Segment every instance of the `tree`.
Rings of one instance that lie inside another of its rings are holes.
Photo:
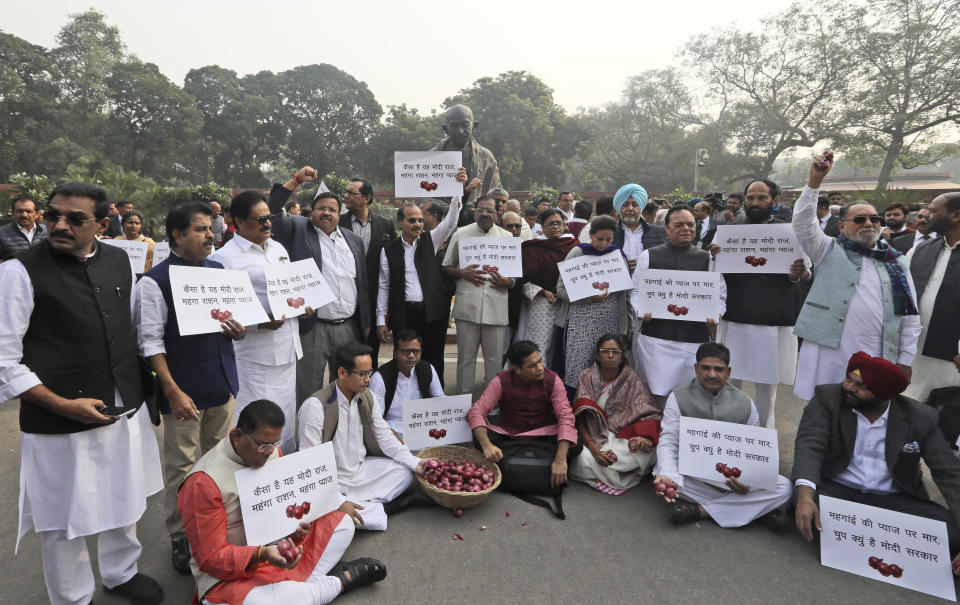
[[[446,109],[456,104],[465,104],[471,108],[479,125],[477,139],[485,147],[489,148],[497,158],[502,181],[507,188],[521,189],[534,183],[559,183],[563,182],[562,161],[556,151],[556,128],[565,120],[565,112],[553,101],[553,90],[537,77],[524,71],[510,71],[493,78],[487,77],[476,80],[472,86],[445,100],[443,104]]]
[[[651,191],[669,190],[692,177],[692,163],[700,142],[697,127],[703,120],[694,110],[691,96],[677,70],[666,69],[647,71],[628,80],[620,102],[608,104],[603,111],[591,112],[591,135],[582,145],[574,162],[575,186],[584,189],[613,190],[629,182],[638,182]]]
[[[192,97],[169,81],[154,64],[132,60],[115,64],[107,83],[107,97],[111,111],[110,119],[118,136],[108,147],[111,155],[120,166],[129,171],[141,171],[159,177],[173,178],[188,172],[191,168],[180,163],[183,150],[193,146],[201,124],[200,114],[194,105]]]
[[[278,120],[279,101],[272,92],[262,97],[262,77],[250,76],[240,79],[235,72],[214,65],[192,70],[186,76],[184,88],[194,99],[203,119],[200,143],[209,169],[207,178],[244,187],[260,187],[266,184],[261,166],[277,161],[283,148],[283,129]]]
[[[845,117],[851,125],[851,134],[844,142],[845,148],[883,157],[877,187],[884,190],[895,167],[907,169],[936,162],[955,153],[959,147],[952,145],[937,145],[937,135],[950,123],[960,123],[960,0],[869,0],[866,4],[851,9],[851,25],[847,33],[848,49],[845,56],[856,67],[855,85],[846,105]]]
[[[716,146],[734,148],[744,169],[730,181],[753,177],[766,177],[772,172],[775,160],[782,154],[797,147],[810,147],[825,139],[837,136],[845,124],[836,108],[841,105],[846,95],[846,82],[853,67],[845,44],[849,25],[840,13],[822,14],[817,9],[798,2],[785,11],[762,20],[761,32],[742,31],[732,27],[721,28],[692,39],[683,50],[688,66],[709,86],[710,96],[717,106],[715,122]]]
[[[382,124],[378,125],[368,144],[364,161],[360,168],[367,178],[379,185],[392,187],[394,180],[394,151],[405,151],[428,150],[436,144],[437,133],[441,133],[442,117],[433,111],[429,116],[423,116],[416,110],[403,104],[399,106],[390,106]]]
[[[89,148],[102,148],[101,134],[104,128],[108,89],[107,80],[114,64],[124,59],[124,46],[117,27],[107,25],[104,15],[93,8],[85,12],[71,15],[71,20],[60,31],[57,36],[58,46],[50,53],[60,76],[61,99],[70,116],[61,123],[73,143]]]
[[[59,89],[57,85],[57,72],[43,49],[15,36],[0,32],[0,178],[4,179],[18,171],[33,173],[50,170],[49,157],[44,153],[50,141],[56,138]]]
[[[383,112],[382,108],[366,85],[347,73],[329,64],[314,64],[295,68],[278,74],[273,79],[262,73],[250,79],[250,84],[259,89],[258,94],[267,98],[271,94],[278,100],[277,121],[282,127],[288,153],[287,159],[297,166],[309,164],[324,172],[351,173],[364,163],[362,152],[375,129]]]

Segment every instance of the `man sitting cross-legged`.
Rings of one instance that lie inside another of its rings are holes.
[[[786,516],[780,507],[791,499],[791,485],[787,478],[778,475],[777,490],[753,489],[731,476],[724,481],[728,491],[692,477],[682,476],[679,472],[679,431],[681,416],[759,426],[759,414],[753,402],[745,393],[728,384],[731,371],[729,351],[722,343],[703,343],[696,352],[695,379],[688,384],[673,391],[667,399],[661,424],[662,430],[657,449],[657,461],[654,483],[662,483],[678,492],[675,497],[660,493],[668,503],[674,504],[670,521],[676,525],[711,517],[720,527],[741,527],[759,518],[767,527],[775,531],[781,531],[789,527]]]
[[[804,411],[796,433],[794,475],[797,493],[796,526],[807,541],[813,540],[813,528],[821,530],[816,499],[819,494],[946,522],[951,553],[960,561],[960,529],[956,520],[960,510],[960,462],[939,429],[937,412],[932,408],[900,395],[910,382],[898,366],[884,359],[858,351],[848,360],[846,380],[841,384],[819,385]],[[950,510],[930,500],[922,481],[921,458],[927,465]]]
[[[247,405],[240,413],[236,427],[196,463],[180,490],[179,509],[192,552],[191,570],[198,587],[193,604],[226,603],[232,605],[302,604],[323,605],[353,588],[382,580],[386,575],[386,567],[375,559],[364,558],[336,565],[352,540],[355,530],[347,507],[328,513],[311,523],[303,522],[297,530],[285,539],[302,547],[302,553],[290,563],[282,554],[277,542],[263,545],[247,545],[235,476],[236,471],[249,467],[258,468],[282,454],[278,448],[285,419],[284,411],[272,401],[258,400]]]
[[[444,397],[444,392],[437,373],[432,364],[422,359],[423,349],[423,339],[415,330],[405,329],[394,334],[394,347],[393,360],[380,366],[371,378],[370,389],[378,402],[382,403],[384,420],[402,441],[403,433],[403,404],[407,401],[439,397]]]
[[[337,379],[305,400],[299,412],[299,442],[302,450],[332,440],[336,460],[340,492],[348,500],[356,503],[355,508],[363,511],[359,523],[367,530],[387,530],[387,516],[411,506],[427,506],[433,503],[421,490],[401,496],[413,482],[413,473],[422,474],[424,465],[397,437],[384,420],[379,403],[368,387],[373,373],[371,349],[367,344],[352,342],[339,347],[334,356]]]

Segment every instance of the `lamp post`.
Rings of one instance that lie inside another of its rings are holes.
[[[699,181],[699,171],[700,167],[706,166],[709,159],[708,150],[704,148],[700,148],[696,150],[694,170],[693,192],[695,193],[698,191]]]

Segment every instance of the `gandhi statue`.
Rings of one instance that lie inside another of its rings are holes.
[[[482,193],[501,186],[498,164],[492,152],[478,143],[474,137],[478,124],[470,108],[462,104],[453,106],[445,112],[443,129],[447,137],[433,151],[462,151],[462,164],[467,174],[467,181],[464,187],[463,205],[473,204]]]

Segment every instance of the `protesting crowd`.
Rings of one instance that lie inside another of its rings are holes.
[[[160,603],[164,589],[139,568],[138,524],[150,495],[161,492],[173,568],[196,581],[195,604],[328,603],[339,595],[386,578],[386,565],[375,557],[341,560],[356,531],[382,531],[405,508],[435,506],[415,481],[431,466],[404,443],[404,402],[475,392],[482,349],[482,392],[467,413],[475,450],[504,469],[519,455],[545,458],[541,503],[562,518],[559,493],[572,480],[614,497],[634,488],[656,490],[675,525],[709,519],[725,529],[757,522],[776,532],[795,528],[810,542],[821,530],[819,497],[828,496],[946,522],[951,556],[960,561],[960,463],[956,449],[960,386],[960,192],[936,196],[915,215],[902,203],[881,207],[819,190],[832,162],[821,156],[791,209],[778,184],[759,178],[721,200],[672,205],[650,199],[641,185],[628,184],[592,205],[562,191],[557,200],[525,207],[503,189],[493,155],[462,133],[465,163],[456,174],[464,195],[401,204],[393,221],[372,212],[373,188],[364,178],[350,180],[342,197],[321,188],[310,207],[297,203],[296,189],[318,179],[318,171],[304,166],[268,192],[242,191],[225,206],[197,201],[176,206],[165,218],[170,257],[154,263],[154,242],[140,233],[143,217],[118,205],[97,185],[62,183],[44,200],[14,200],[12,223],[0,229],[0,401],[20,399],[21,456],[19,540],[32,529],[40,535],[44,581],[51,603],[89,604],[96,588],[85,537],[96,535],[103,590],[138,603]],[[751,486],[733,469],[714,483],[680,473],[681,423],[692,418],[774,429],[779,385],[790,385],[806,405],[796,435],[793,473],[762,489]],[[247,543],[235,473],[323,443],[333,444],[340,506],[275,543]],[[221,315],[220,332],[182,335],[171,282],[172,266],[246,272],[269,321],[250,326]],[[802,251],[784,273],[719,273],[718,225],[788,225]],[[721,275],[717,317],[668,319],[640,310],[647,296],[642,275],[651,269]],[[334,301],[293,318],[271,316],[264,268],[309,259],[316,261]],[[561,262],[611,255],[629,271],[631,287],[619,290],[600,282],[587,297],[577,296],[561,275]],[[463,238],[518,238],[523,275],[508,278],[495,267],[460,262]],[[124,250],[102,244],[101,236],[148,243],[144,274],[133,273]],[[446,384],[444,351],[451,322],[456,330],[455,383]],[[921,479],[922,459],[948,506],[932,502]],[[448,111],[446,132],[455,140],[462,117]],[[537,495],[504,470],[504,484]]]

